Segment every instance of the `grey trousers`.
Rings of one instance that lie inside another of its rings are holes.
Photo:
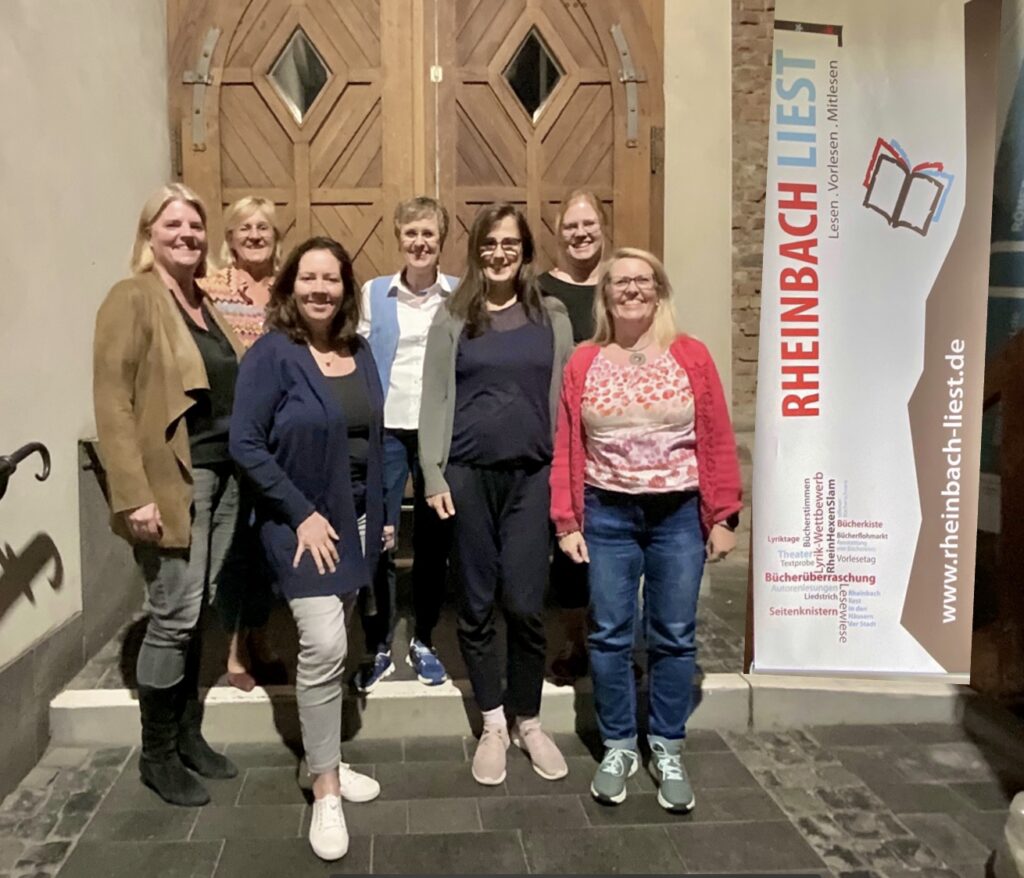
[[[188,549],[163,549],[151,544],[138,544],[133,551],[146,585],[146,609],[149,619],[137,661],[136,676],[139,685],[162,689],[174,687],[184,678],[189,645],[197,629],[205,596],[212,602],[215,598],[219,579],[236,530],[239,496],[239,488],[233,465],[226,464],[213,467],[195,467],[193,471],[194,493],[192,513],[191,544]]]
[[[297,626],[299,637],[299,647],[295,691],[304,748],[309,772],[315,776],[336,770],[341,760],[343,673],[348,646],[347,624],[351,619],[358,592],[351,592],[341,597],[333,595],[290,599],[288,603]],[[365,541],[365,515],[358,522],[361,541]]]

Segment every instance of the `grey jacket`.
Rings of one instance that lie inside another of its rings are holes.
[[[436,313],[427,338],[418,433],[419,457],[427,496],[450,492],[444,474],[448,460],[453,430],[456,395],[456,360],[459,340],[466,321],[451,314],[446,305]],[[554,297],[542,297],[551,324],[554,338],[554,354],[549,399],[552,434],[555,428],[563,370],[574,348],[572,329],[565,306]]]

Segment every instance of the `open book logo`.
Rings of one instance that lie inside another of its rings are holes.
[[[905,152],[895,140],[885,141],[878,137],[863,183],[866,193],[863,205],[881,214],[893,228],[907,228],[923,236],[927,235],[931,225],[940,221],[946,201],[955,178],[945,171],[942,162],[932,162],[912,166]]]

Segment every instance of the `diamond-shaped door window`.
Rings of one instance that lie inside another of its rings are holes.
[[[298,123],[302,122],[307,112],[323,89],[331,72],[304,31],[298,27],[272,66],[269,77]]]
[[[504,71],[504,76],[529,116],[536,121],[544,104],[564,74],[563,70],[541,37],[536,28],[532,28],[519,47]]]

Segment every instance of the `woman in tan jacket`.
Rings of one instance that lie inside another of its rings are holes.
[[[207,249],[205,208],[196,194],[178,183],[160,188],[143,206],[131,259],[132,276],[113,286],[98,312],[94,346],[94,399],[100,454],[106,471],[115,532],[131,541],[146,584],[149,619],[136,670],[142,726],[141,778],[169,803],[196,807],[210,801],[205,787],[188,769],[210,778],[233,777],[237,772],[229,760],[211,749],[201,735],[202,714],[198,696],[199,647],[198,624],[205,595],[214,591],[236,528],[239,487],[226,445],[238,360],[244,348],[224,318],[207,301],[195,279],[205,272]]]

